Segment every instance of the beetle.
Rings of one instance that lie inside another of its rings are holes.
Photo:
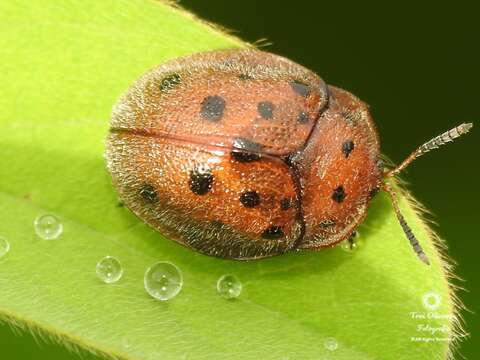
[[[384,180],[396,175],[417,157],[468,132],[472,124],[462,124],[423,144],[395,169],[386,170],[380,156],[379,136],[367,105],[349,92],[327,84],[313,72],[283,57],[258,50],[247,49],[204,52],[172,60],[149,71],[131,86],[114,107],[106,149],[107,165],[119,194],[125,205],[141,219],[164,235],[190,248],[210,256],[242,260],[263,258],[295,250],[320,250],[350,238],[365,217],[372,197],[381,189],[389,193],[399,223],[418,257],[428,265],[428,258],[400,211],[394,190]]]

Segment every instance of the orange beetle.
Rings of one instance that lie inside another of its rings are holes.
[[[107,164],[124,204],[150,226],[177,242],[208,255],[242,260],[267,257],[298,249],[316,250],[334,245],[349,238],[365,217],[371,197],[380,189],[386,190],[392,197],[394,208],[400,223],[419,258],[428,264],[428,259],[399,211],[393,191],[382,181],[386,177],[395,175],[416,157],[467,132],[472,124],[463,124],[422,145],[396,169],[386,172],[381,161],[378,135],[366,104],[345,90],[326,85],[322,79],[307,69],[283,57],[256,50],[229,50],[197,54],[170,61],[150,71],[135,83],[115,106],[107,143]]]

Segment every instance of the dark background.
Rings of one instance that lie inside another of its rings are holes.
[[[414,195],[431,210],[438,225],[433,228],[448,242],[449,255],[458,262],[456,274],[465,281],[456,283],[468,290],[458,293],[470,312],[462,312],[470,338],[463,342],[459,352],[468,359],[480,359],[480,322],[477,314],[480,310],[480,282],[477,276],[480,245],[476,222],[480,220],[479,164],[480,120],[480,45],[479,6],[472,1],[436,2],[357,2],[353,5],[346,2],[257,0],[183,0],[180,4],[206,19],[226,26],[243,39],[252,42],[266,38],[273,44],[264,49],[287,57],[315,71],[328,83],[347,89],[369,104],[381,136],[383,152],[398,163],[421,143],[461,122],[475,122],[472,134],[417,161],[403,175]],[[40,350],[30,336],[15,337],[6,326],[0,326],[0,347],[3,354],[11,354],[9,359],[45,358],[54,359],[76,359],[76,356],[57,346],[43,344]]]

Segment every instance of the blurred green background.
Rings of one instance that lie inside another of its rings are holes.
[[[327,83],[347,89],[369,104],[381,136],[383,152],[398,163],[419,144],[461,122],[474,122],[476,126],[471,134],[454,144],[428,155],[414,163],[403,176],[410,184],[409,189],[434,214],[432,218],[438,223],[434,228],[448,243],[448,253],[458,263],[456,274],[464,280],[455,283],[467,289],[458,294],[470,312],[463,312],[467,330],[472,335],[461,344],[459,353],[467,359],[480,359],[480,320],[480,282],[478,278],[478,255],[480,248],[478,230],[480,195],[479,187],[480,101],[480,27],[479,22],[480,6],[476,2],[457,1],[443,4],[439,2],[343,2],[307,1],[284,2],[269,0],[182,0],[182,5],[202,17],[231,29],[243,39],[252,42],[265,38],[273,44],[263,49],[285,56],[306,66],[322,76]],[[80,357],[58,346],[37,342],[29,335],[15,336],[7,326],[0,325],[0,344],[2,359],[76,359]],[[97,359],[84,354],[84,359]]]

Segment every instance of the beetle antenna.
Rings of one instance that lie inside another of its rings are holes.
[[[418,240],[409,226],[406,221],[400,210],[397,200],[397,194],[388,184],[384,183],[382,185],[382,189],[390,195],[395,213],[398,220],[414,251],[417,255],[421,261],[428,265],[430,265],[429,259],[425,253]]]
[[[419,147],[404,160],[400,165],[393,169],[385,173],[385,177],[392,177],[396,175],[406,167],[414,160],[422,155],[447,143],[451,142],[455,139],[469,132],[473,125],[472,123],[463,123],[455,127],[430,140]]]

